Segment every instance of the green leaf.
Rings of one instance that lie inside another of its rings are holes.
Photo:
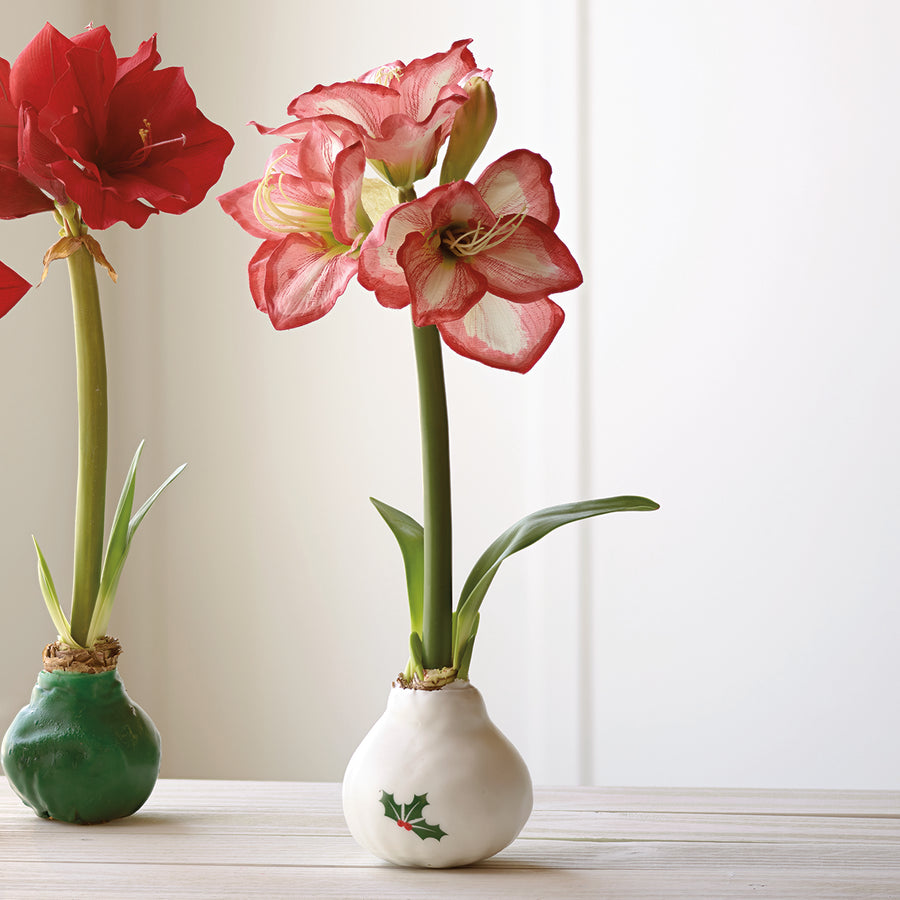
[[[88,647],[106,632],[117,589],[132,540],[139,526],[155,501],[165,489],[184,469],[184,464],[176,469],[156,490],[132,518],[132,514],[137,468],[144,444],[141,440],[131,463],[116,510],[103,564],[97,602],[92,615],[87,641]]]
[[[403,815],[405,820],[411,822],[419,819],[424,818],[423,810],[426,805],[428,805],[427,794],[421,795],[414,795],[412,803],[403,805]]]
[[[421,637],[423,626],[424,570],[424,529],[418,522],[406,514],[374,498],[369,499],[391,530],[400,548],[405,568],[409,605],[411,629]]]
[[[388,794],[382,790],[380,800],[385,809],[385,816],[395,821],[401,820],[402,812],[401,806],[395,801],[393,794]]]
[[[424,840],[430,837],[439,840],[448,833],[436,825],[432,825],[424,821],[410,823],[412,827],[412,831]]]
[[[128,533],[129,544],[142,521],[149,511],[152,506],[165,489],[177,478],[186,467],[186,464],[182,464],[168,476],[168,477],[146,501],[132,518],[129,524]]]
[[[32,536],[38,559],[38,570],[40,587],[46,605],[54,625],[61,640],[70,645],[78,646],[72,637],[69,622],[63,611],[59,602],[58,596],[50,570],[36,539]]]
[[[611,498],[582,501],[545,508],[529,515],[517,522],[498,537],[482,555],[473,568],[462,590],[457,612],[458,616],[454,659],[461,659],[462,650],[473,635],[481,603],[502,562],[511,555],[533,544],[561,525],[608,513],[623,511],[651,511],[659,508],[658,504],[646,498],[634,496],[620,496]]]
[[[475,619],[468,638],[463,646],[459,649],[458,659],[453,660],[457,670],[457,678],[468,680],[469,676],[469,670],[475,639],[480,621],[480,613],[476,613]],[[454,644],[454,648],[458,645]]]
[[[410,666],[408,666],[408,677],[415,673],[422,677],[424,676],[423,653],[423,648],[421,636],[418,632],[411,632],[410,637]]]

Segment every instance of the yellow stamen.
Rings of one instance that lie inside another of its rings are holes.
[[[392,80],[400,78],[403,72],[403,66],[394,66],[386,65],[381,67],[372,74],[372,81],[383,86],[389,86]]]
[[[477,255],[501,244],[511,236],[520,226],[526,215],[526,209],[517,214],[510,214],[499,218],[493,226],[486,228],[481,222],[473,229],[460,233],[453,229],[447,229],[442,236],[442,243],[455,255],[459,257],[469,257]]]
[[[179,143],[183,146],[186,145],[186,135],[182,134],[175,138],[154,143],[152,139],[152,125],[146,117],[143,121],[143,127],[137,130],[142,144],[131,156],[128,160],[121,164],[120,168],[132,168],[142,164],[154,149],[174,143]]]
[[[333,230],[329,210],[298,203],[286,199],[282,186],[284,174],[280,173],[274,178],[274,166],[288,154],[284,154],[271,163],[256,188],[253,199],[253,211],[258,221],[267,229],[277,233],[306,232],[329,233]],[[280,199],[275,198],[276,191]]]

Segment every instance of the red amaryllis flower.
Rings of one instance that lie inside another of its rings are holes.
[[[381,304],[397,309],[411,304],[415,325],[437,324],[446,343],[455,351],[489,365],[525,373],[541,357],[563,322],[563,311],[546,295],[575,288],[583,279],[573,257],[554,231],[559,215],[550,181],[550,165],[533,152],[517,149],[491,164],[474,184],[455,182],[436,188],[421,199],[397,207],[382,218],[362,248],[358,276],[361,285],[374,291]]]
[[[489,77],[490,72],[477,70],[473,55],[467,48],[471,40],[461,40],[453,44],[449,51],[413,61],[408,65],[398,61],[374,69],[354,81],[316,87],[294,99],[287,108],[300,122],[261,131],[290,136],[310,118],[320,118],[333,125],[336,119],[355,125],[365,148],[365,155],[391,184],[399,188],[409,187],[433,168],[440,147],[447,138],[456,112],[469,98],[464,86],[471,76]]]
[[[265,176],[218,197],[221,207],[250,234],[264,240],[249,264],[250,289],[257,307],[268,314],[276,329],[288,329],[309,323],[328,313],[357,270],[359,245],[372,226],[361,200],[365,162],[364,150],[352,131],[338,134],[315,120],[302,140],[280,146],[272,153]]]
[[[120,220],[138,228],[154,212],[182,213],[197,205],[218,178],[234,143],[227,131],[202,116],[181,68],[155,69],[160,62],[155,36],[142,44],[133,56],[118,60],[106,27],[93,28],[70,40],[47,23],[11,67],[9,100],[19,111],[18,170],[59,202],[75,201],[87,226],[103,229]]]
[[[0,262],[0,318],[13,308],[29,289],[31,285],[4,263]]]

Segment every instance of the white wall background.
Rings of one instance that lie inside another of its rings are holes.
[[[0,55],[12,59],[48,18],[67,34],[104,21],[123,56],[156,30],[165,65],[184,65],[204,113],[230,129],[238,142],[215,194],[259,176],[272,144],[244,123],[281,123],[288,100],[317,83],[343,80],[387,60],[428,55],[467,35],[480,65],[493,66],[501,119],[484,161],[524,145],[550,158],[563,216],[559,230],[584,265],[586,287],[563,298],[568,324],[543,360],[525,378],[489,370],[446,353],[453,448],[458,579],[495,534],[530,509],[578,497],[644,492],[664,505],[658,513],[610,517],[557,533],[506,566],[488,599],[472,672],[495,719],[523,752],[538,782],[621,784],[897,788],[900,727],[894,694],[900,675],[896,508],[900,497],[898,416],[898,125],[900,4],[844,0],[490,2],[410,15],[408,3],[259,2],[45,0],[36,11],[20,6],[5,18]],[[336,780],[405,661],[407,621],[400,554],[366,499],[372,494],[416,514],[420,510],[415,386],[408,322],[354,285],[325,320],[281,335],[251,306],[244,270],[255,245],[210,200],[184,217],[156,217],[137,233],[120,225],[99,236],[121,279],[102,286],[111,382],[111,505],[137,440],[148,439],[139,486],[145,494],[182,460],[189,468],[143,526],[123,579],[112,626],[127,648],[120,667],[130,691],[161,727],[167,776]],[[0,707],[4,724],[26,700],[52,629],[38,592],[29,534],[38,535],[60,586],[70,582],[75,430],[71,315],[62,265],[1,322],[0,621],[4,622]],[[55,227],[48,216],[0,224],[2,259],[35,281]]]

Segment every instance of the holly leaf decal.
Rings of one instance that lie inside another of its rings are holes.
[[[423,840],[430,837],[434,838],[439,841],[446,833],[437,825],[432,825],[427,823],[423,820],[418,823],[412,823],[412,831],[418,835]]]
[[[395,821],[401,818],[402,811],[400,806],[395,801],[393,795],[390,795],[383,791],[382,792],[380,800],[385,809],[385,815]]]
[[[385,816],[396,822],[398,826],[417,835],[423,840],[430,837],[439,841],[447,833],[438,826],[426,822],[423,813],[424,807],[428,805],[427,794],[415,795],[409,804],[398,803],[393,795],[382,790],[380,800],[385,810]]]
[[[427,794],[421,795],[414,795],[412,803],[408,805],[404,805],[403,812],[405,820],[409,822],[424,818],[423,811],[424,807],[428,804]]]

